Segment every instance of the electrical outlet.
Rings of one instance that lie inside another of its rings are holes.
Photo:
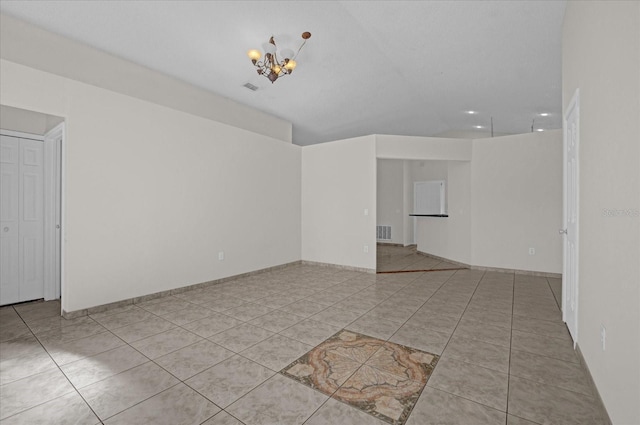
[[[364,245],[363,247],[363,251],[364,253],[368,253],[369,251],[369,247],[368,245]]]
[[[535,248],[531,247],[529,249],[529,255],[535,255]]]
[[[603,324],[602,326],[601,324],[601,330],[600,334],[602,347],[602,351],[605,351],[606,349],[606,329]]]
[[[218,260],[222,261],[223,259],[224,261],[224,252],[222,251],[221,250],[218,254]]]

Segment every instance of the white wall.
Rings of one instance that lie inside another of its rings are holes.
[[[292,139],[292,123],[181,81],[78,42],[47,31],[18,19],[5,15],[0,15],[0,55],[4,59],[54,74],[169,107],[178,110],[291,143]]]
[[[566,109],[576,89],[580,88],[580,190],[578,343],[610,416],[614,424],[640,424],[640,283],[640,216],[640,107],[640,2],[568,2],[563,29],[563,104]],[[607,329],[606,351],[601,349],[600,332],[602,324]],[[627,211],[631,213],[607,215],[604,210]]]
[[[483,130],[450,130],[434,135],[434,137],[448,138],[467,139],[476,139],[496,137],[504,136],[513,134],[509,133],[500,133],[494,132],[492,137],[491,131]]]
[[[473,158],[471,162],[472,252],[472,264],[490,267],[557,273],[562,273],[562,240],[557,231],[562,227],[562,136],[560,130],[473,140]],[[535,255],[529,255],[529,248],[535,248]]]
[[[414,224],[414,219],[409,217],[409,214],[413,213],[414,205],[413,182],[409,163],[406,159],[403,163],[403,184],[404,190],[403,195],[403,215],[405,218],[403,222],[403,227],[404,245],[415,245]]]
[[[39,135],[43,135],[64,120],[62,118],[21,109],[9,107],[4,105],[0,105],[0,129],[10,130],[15,131]]]
[[[555,273],[562,273],[562,244],[557,232],[562,223],[562,148],[561,131],[556,131],[470,140],[464,139],[429,138],[382,135],[376,135],[377,157],[412,160],[407,181],[444,178],[448,182],[447,195],[449,218],[420,218],[416,219],[418,251],[477,266]],[[405,235],[411,232],[411,225],[405,222]],[[529,247],[536,249],[536,255],[529,255]],[[405,201],[409,192],[405,185]],[[424,167],[420,167],[420,160],[424,160]]]
[[[3,60],[0,64],[0,104],[65,117],[67,125],[66,174],[66,270],[62,301],[64,310],[71,311],[300,260],[301,228],[301,153],[299,147],[268,137]],[[218,261],[218,251],[225,251],[225,261]]]
[[[413,189],[415,181],[438,180],[448,180],[448,161],[427,161],[379,159],[377,177],[377,225],[389,225],[393,226],[391,243],[406,245],[414,244],[414,221],[421,220],[408,216],[414,212],[414,196]]]
[[[427,253],[471,265],[471,164],[467,161],[448,161],[443,163],[446,165],[447,186],[448,218],[430,217],[416,217],[417,229],[417,249],[421,252]]]
[[[302,147],[302,260],[375,270],[376,266],[376,174],[375,135]],[[364,245],[368,246],[369,253],[362,252]],[[369,216],[364,215],[364,209],[369,209]]]
[[[470,160],[472,152],[471,139],[459,139],[407,136],[387,135],[376,135],[376,158],[395,159],[438,160]]]
[[[376,211],[377,225],[389,225],[392,229],[391,235],[393,239],[384,242],[405,245],[404,232],[404,222],[409,218],[404,215],[404,175],[405,161],[399,160],[387,160],[381,159],[377,161],[377,204]]]
[[[446,161],[471,161],[472,149],[472,141],[468,139],[462,139],[385,135],[376,135],[376,157],[380,159],[397,159],[404,160],[405,165],[403,173],[404,193],[403,213],[404,221],[403,229],[405,245],[417,243],[414,239],[414,219],[407,216],[413,212],[413,182],[437,176],[446,176],[442,179],[447,180]],[[422,219],[415,219],[416,223]],[[419,165],[423,163],[423,168]]]

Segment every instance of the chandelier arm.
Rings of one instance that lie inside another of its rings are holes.
[[[295,59],[301,50],[304,46],[306,44],[307,40],[305,39],[296,52],[293,58],[290,59]]]

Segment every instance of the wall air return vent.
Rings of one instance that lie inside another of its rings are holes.
[[[385,225],[377,225],[376,228],[377,236],[377,240],[383,240],[388,241],[392,239],[391,232],[391,226]]]

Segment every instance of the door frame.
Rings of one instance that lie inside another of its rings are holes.
[[[572,277],[575,281],[575,308],[572,315],[574,329],[569,329],[575,347],[578,341],[579,281],[579,195],[579,183],[580,169],[579,165],[580,115],[580,96],[579,89],[576,90],[563,115],[563,230],[563,258],[562,293],[562,319],[566,324],[570,314],[569,301],[567,297],[567,279],[570,265],[568,263],[568,248],[569,244],[568,235],[568,207],[569,203],[567,185],[569,184],[568,179],[567,161],[568,153],[568,118],[575,110],[577,123],[576,130],[576,145],[575,149],[576,153],[575,176],[575,218],[576,222],[575,237],[574,268],[571,272]]]
[[[64,239],[63,235],[64,223],[64,171],[65,123],[62,122],[44,135],[40,135],[10,130],[0,129],[0,133],[7,136],[42,141],[44,149],[44,220],[44,283],[43,292],[45,301],[61,298],[64,281]]]
[[[63,212],[64,204],[64,150],[65,124],[63,121],[44,135],[45,163],[45,248],[45,279],[44,296],[45,300],[60,299],[62,294],[64,258],[64,216]]]

